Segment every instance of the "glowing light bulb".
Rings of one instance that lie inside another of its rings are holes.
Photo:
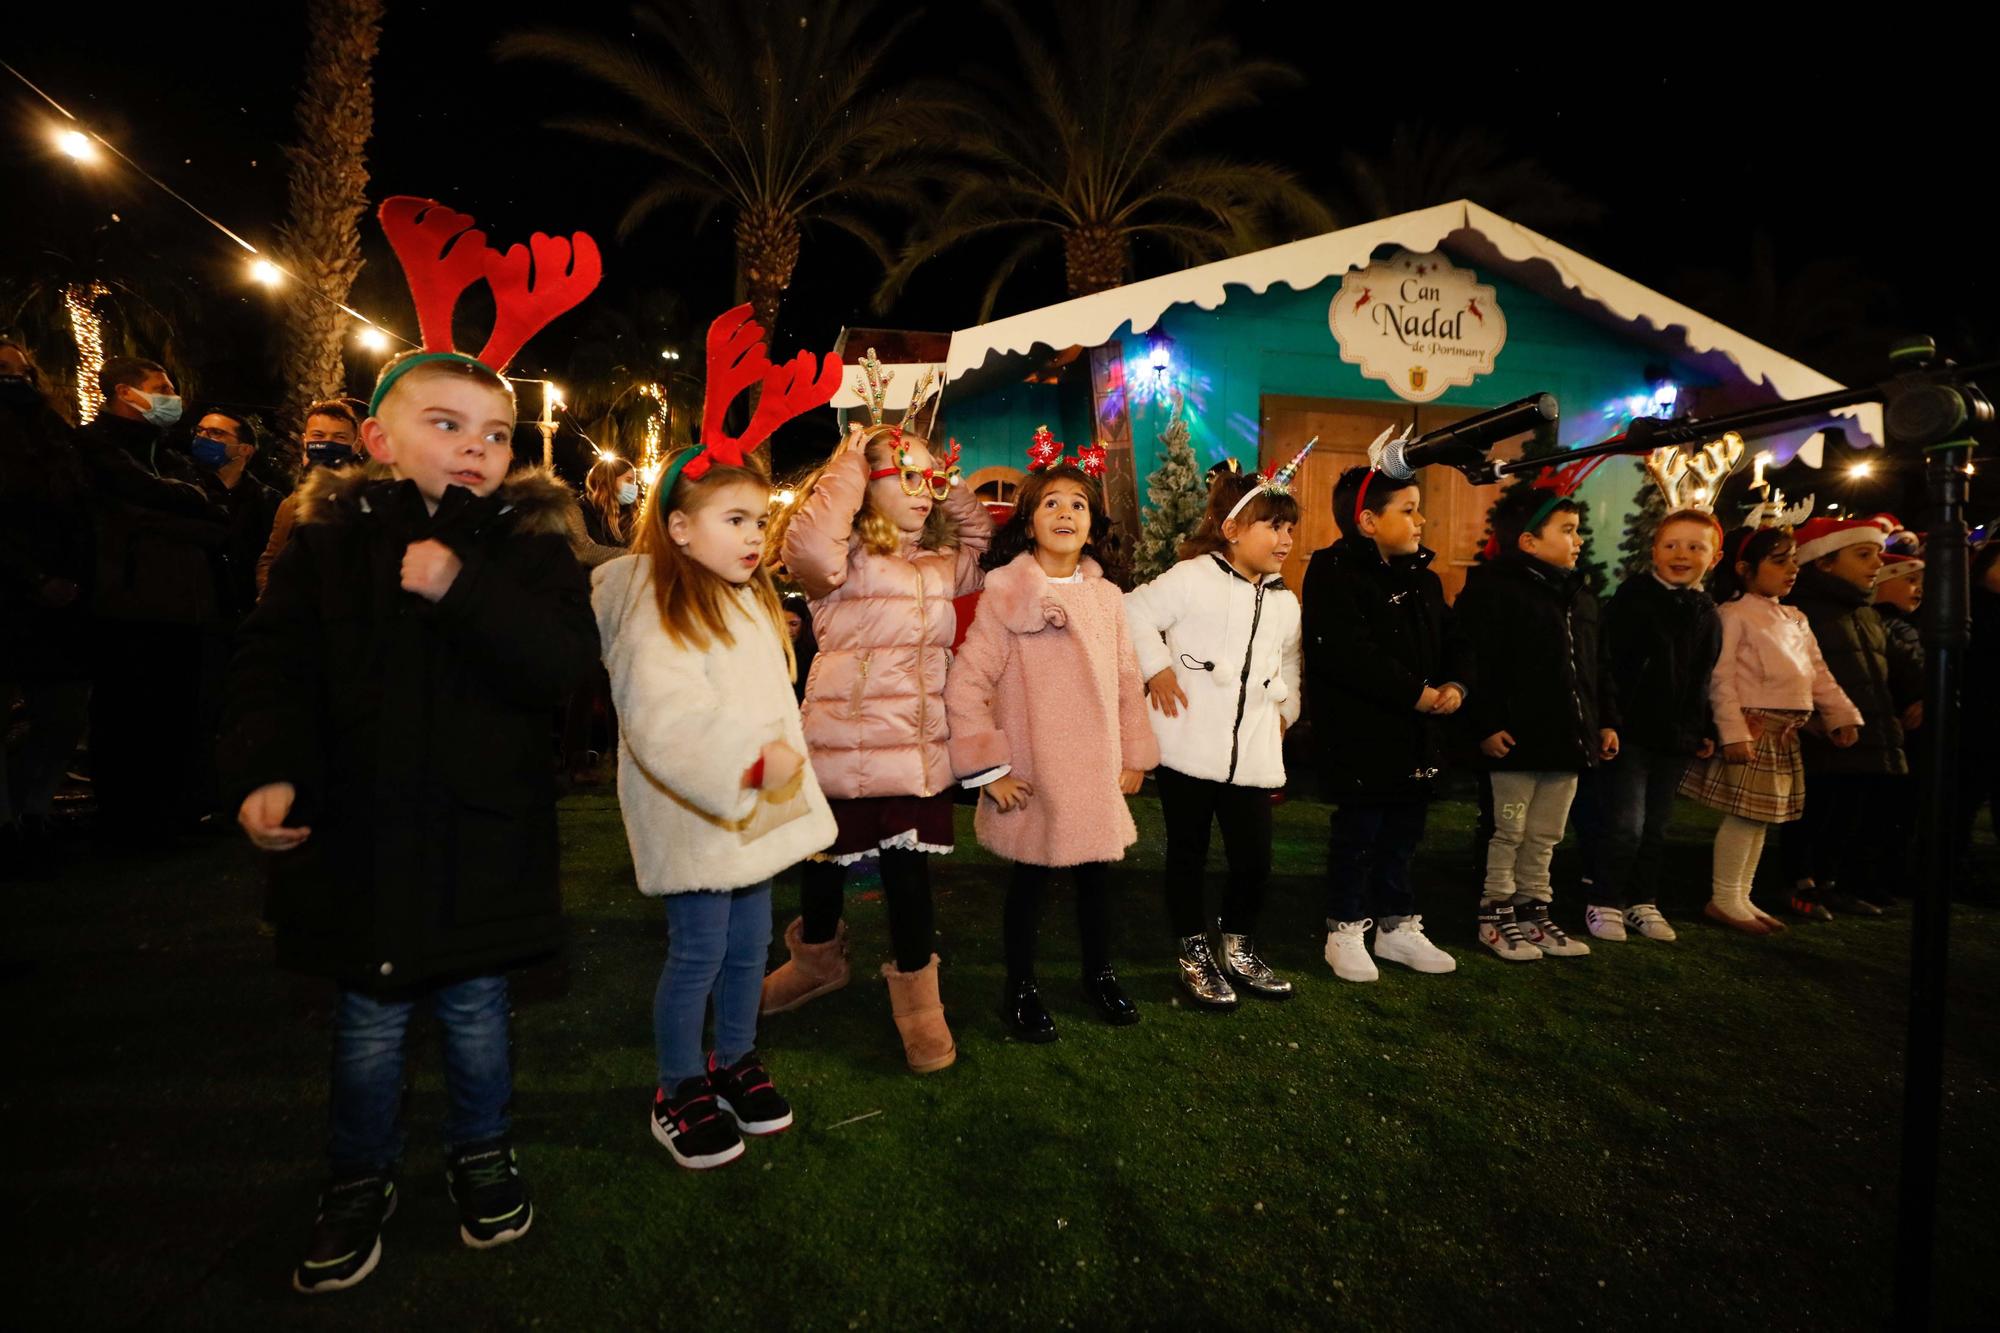
[[[1872,462],[1866,461],[1860,461],[1852,464],[1848,470],[1848,476],[1856,478],[1863,478],[1872,474],[1873,468]]]
[[[277,266],[266,259],[258,258],[251,263],[249,272],[253,281],[268,288],[276,288],[284,281],[284,274]]]
[[[55,139],[57,150],[78,163],[89,163],[95,161],[98,155],[97,148],[88,135],[78,130],[71,129],[58,132]]]
[[[363,325],[355,337],[360,346],[367,351],[376,352],[386,351],[389,346],[389,339],[385,332],[373,325]]]
[[[796,492],[791,489],[784,489],[777,492],[775,498],[778,505],[782,507],[791,505],[796,500]]]

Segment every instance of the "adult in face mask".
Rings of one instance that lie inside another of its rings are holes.
[[[627,552],[634,529],[640,492],[637,473],[632,463],[616,455],[606,454],[599,457],[586,476],[581,514],[585,543],[572,542],[580,561],[588,567],[594,567]]]
[[[0,877],[51,868],[54,851],[51,821],[55,793],[88,720],[88,605],[93,545],[85,477],[71,442],[71,429],[47,395],[45,382],[24,345],[0,338],[0,710],[20,700],[19,724],[7,735],[0,772]]]
[[[231,616],[246,614],[257,601],[256,567],[268,543],[279,504],[278,493],[251,474],[249,467],[259,448],[255,424],[247,417],[228,408],[213,408],[201,415],[188,450],[200,470],[203,489],[229,515],[230,533],[223,550],[227,563],[224,580]]]
[[[302,438],[305,472],[320,468],[338,468],[365,462],[359,440],[361,414],[356,409],[361,405],[344,400],[327,400],[308,407]],[[257,562],[255,580],[257,594],[260,599],[268,583],[271,568],[289,541],[296,518],[297,496],[296,492],[282,499],[275,513],[266,546]]]
[[[91,715],[93,781],[101,821],[113,835],[148,842],[168,829],[191,826],[200,810],[192,798],[189,762],[201,746],[197,700],[205,635],[224,618],[218,556],[228,536],[228,515],[204,490],[192,459],[161,444],[161,435],[180,417],[181,403],[169,374],[155,361],[123,356],[107,359],[98,379],[104,402],[96,418],[77,433],[77,448],[93,488],[97,535],[92,650],[96,673]]]

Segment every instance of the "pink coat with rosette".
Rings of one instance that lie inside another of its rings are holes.
[[[947,688],[953,768],[966,778],[1004,764],[1034,789],[1025,805],[1008,813],[982,798],[974,822],[980,844],[1010,860],[1051,867],[1118,860],[1138,836],[1118,780],[1122,769],[1152,770],[1160,760],[1138,663],[1127,629],[1122,595],[1086,557],[1081,583],[1052,583],[1029,552],[991,573]]]
[[[951,598],[979,589],[983,579],[977,562],[990,540],[994,525],[986,509],[963,487],[955,488],[944,506],[958,523],[960,546],[932,552],[908,543],[899,554],[872,553],[853,532],[869,484],[865,456],[850,449],[829,466],[795,514],[785,536],[780,559],[809,597],[818,649],[809,674],[802,708],[805,734],[817,780],[830,799],[932,795],[952,785],[943,694],[957,624]]]

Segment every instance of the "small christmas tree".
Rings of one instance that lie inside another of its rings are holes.
[[[1623,578],[1629,578],[1645,573],[1651,566],[1651,547],[1659,524],[1668,511],[1661,489],[1652,480],[1642,459],[1633,463],[1640,476],[1640,489],[1635,498],[1635,510],[1619,548],[1621,554],[1620,573]]]
[[[1183,416],[1184,401],[1178,390],[1174,393],[1174,411],[1164,432],[1158,437],[1163,448],[1160,464],[1147,480],[1148,506],[1131,568],[1136,582],[1144,582],[1165,573],[1178,559],[1178,547],[1197,527],[1206,506],[1209,486],[1190,443],[1190,429]]]

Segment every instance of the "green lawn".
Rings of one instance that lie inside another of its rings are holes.
[[[852,902],[855,984],[767,1027],[762,1043],[799,1127],[714,1174],[680,1172],[649,1136],[650,999],[664,948],[663,912],[633,890],[615,798],[598,791],[564,803],[572,950],[519,987],[516,1138],[539,1205],[535,1230],[518,1245],[478,1254],[459,1245],[435,1147],[442,1098],[434,1040],[419,1043],[406,1188],[377,1274],[354,1292],[306,1301],[285,1286],[311,1214],[323,1133],[324,995],[275,971],[254,929],[255,873],[246,851],[220,839],[150,863],[87,858],[62,882],[13,887],[4,979],[6,1200],[14,1225],[8,1323],[272,1328],[1299,1327],[1882,1328],[1888,1320],[1908,913],[1753,940],[1701,924],[1709,827],[1692,808],[1671,854],[1680,942],[1600,944],[1591,958],[1520,966],[1472,954],[1466,806],[1439,805],[1419,871],[1428,923],[1462,961],[1456,976],[1389,972],[1368,988],[1335,982],[1320,957],[1321,805],[1282,806],[1266,952],[1301,980],[1298,999],[1219,1016],[1175,1007],[1155,878],[1163,849],[1157,804],[1137,801],[1143,838],[1120,885],[1123,971],[1145,1021],[1119,1030],[1089,1021],[1074,990],[1075,935],[1065,895],[1045,922],[1044,986],[1063,1033],[1049,1048],[1010,1043],[998,1024],[1000,875],[961,822],[962,853],[938,865],[945,988],[961,1050],[959,1065],[931,1078],[906,1074],[875,965],[887,954],[881,905],[860,885]],[[1950,1324],[1985,1324],[1997,1241],[2000,914],[1956,911],[1939,1287]],[[1581,903],[1559,895],[1557,916],[1580,930]]]

